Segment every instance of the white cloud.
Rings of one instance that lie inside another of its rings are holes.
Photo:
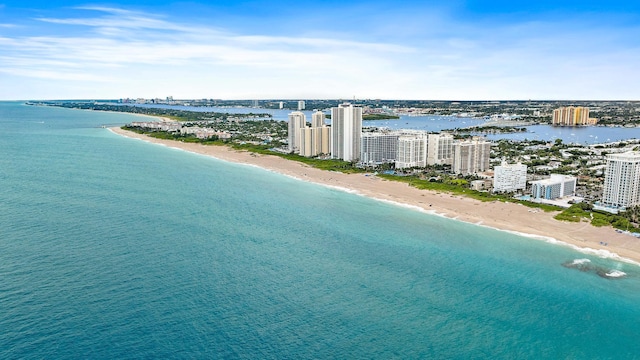
[[[0,73],[18,78],[42,79],[59,93],[89,88],[97,82],[105,93],[103,97],[140,96],[154,97],[169,94],[185,97],[251,98],[298,97],[368,97],[446,99],[567,98],[607,94],[596,87],[604,85],[611,88],[611,97],[628,98],[639,93],[626,84],[639,81],[640,76],[633,66],[640,52],[637,48],[616,44],[640,34],[637,29],[627,29],[623,32],[610,29],[569,26],[569,31],[561,24],[534,22],[483,27],[472,24],[440,21],[441,32],[436,36],[432,25],[421,35],[417,26],[410,30],[411,36],[400,43],[364,41],[365,34],[335,34],[331,36],[275,36],[247,31],[240,33],[214,27],[184,25],[156,15],[108,7],[83,7],[78,10],[97,12],[99,16],[64,18],[38,18],[41,23],[60,25],[72,33],[42,36],[0,37]],[[556,86],[557,80],[578,85],[576,89]],[[68,97],[83,98],[83,94],[69,93]],[[584,45],[585,34],[590,42]]]

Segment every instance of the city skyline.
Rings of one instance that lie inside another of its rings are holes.
[[[333,1],[318,4],[311,2],[280,3],[276,6],[267,2],[219,2],[215,4],[136,0],[105,5],[73,1],[56,2],[0,0],[0,82],[0,100],[55,99],[113,99],[127,97],[161,98],[290,99],[366,98],[452,100],[640,100],[640,92],[635,85],[640,79],[635,62],[640,56],[640,4],[625,1],[595,2],[566,1],[558,3],[544,1],[524,5],[502,2],[455,1],[444,4],[410,1],[398,6],[388,1],[338,3]]]

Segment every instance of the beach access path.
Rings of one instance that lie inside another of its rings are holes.
[[[159,139],[114,127],[109,129],[115,133],[127,137],[176,148],[195,153],[214,157],[226,161],[253,165],[305,181],[333,187],[341,188],[376,199],[393,202],[418,208],[453,219],[506,231],[516,232],[526,236],[536,237],[550,241],[559,241],[603,257],[618,257],[640,263],[640,239],[617,232],[611,227],[595,227],[587,222],[574,223],[555,220],[553,216],[558,212],[546,212],[515,203],[507,203],[498,201],[484,202],[459,196],[414,188],[405,183],[385,180],[370,174],[347,174],[317,169],[302,163],[284,159],[274,155],[265,155],[236,150],[226,146],[206,145]]]

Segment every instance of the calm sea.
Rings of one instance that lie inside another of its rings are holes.
[[[296,180],[256,168],[229,163],[112,134],[100,125],[133,122],[131,115],[28,106],[9,102],[0,103],[0,359],[117,359],[164,358],[331,359],[501,358],[508,359],[623,359],[640,357],[640,267],[584,254],[570,248],[450,220]],[[587,272],[561,265],[579,259],[589,259]],[[600,277],[597,272],[623,271],[627,275],[614,280]]]

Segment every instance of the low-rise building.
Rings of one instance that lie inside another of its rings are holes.
[[[527,166],[519,163],[515,164],[509,164],[503,163],[503,164],[494,168],[493,192],[513,192],[519,190],[523,190],[526,188],[527,172]]]
[[[575,194],[577,179],[576,177],[572,176],[557,174],[551,174],[550,178],[531,182],[531,194],[534,199],[544,199],[551,200],[567,196],[571,196]]]

